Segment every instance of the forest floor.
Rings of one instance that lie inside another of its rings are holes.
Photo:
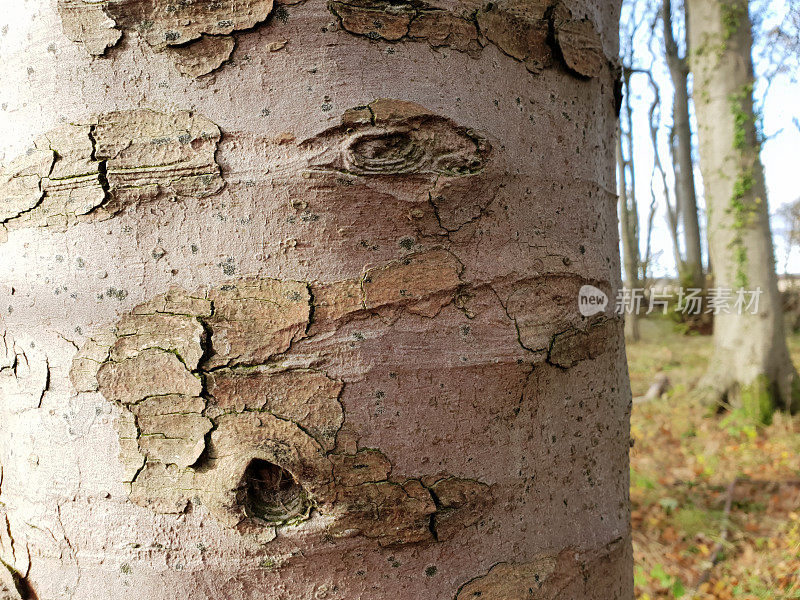
[[[642,322],[642,341],[627,346],[633,396],[643,396],[659,371],[667,374],[673,387],[660,399],[634,404],[632,417],[631,488],[636,597],[640,600],[672,599],[773,600],[800,599],[800,416],[793,419],[779,413],[770,427],[756,428],[735,412],[716,415],[692,390],[703,373],[711,353],[711,337],[681,335],[667,319],[653,319]],[[793,335],[788,342],[795,364],[800,367],[800,335]]]

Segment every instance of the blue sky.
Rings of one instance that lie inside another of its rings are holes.
[[[800,198],[800,130],[792,120],[800,118],[800,76],[796,68],[797,60],[793,61],[791,69],[773,78],[771,85],[767,86],[763,75],[770,67],[770,61],[763,59],[759,48],[754,51],[755,68],[759,77],[756,87],[757,102],[761,109],[765,140],[762,151],[762,161],[765,168],[770,208],[773,215],[779,207]],[[649,129],[648,114],[653,97],[647,77],[643,75],[633,75],[631,97],[634,113],[634,158],[643,254],[648,212],[651,201],[650,183],[653,166],[653,152]],[[661,126],[659,143],[662,162],[672,180],[671,163],[667,146],[671,115],[672,88],[659,39],[653,42],[651,47],[656,55],[654,60],[648,47],[650,43],[650,26],[646,21],[640,28],[634,43],[635,66],[650,68],[661,90]],[[655,276],[673,275],[675,270],[671,240],[666,220],[666,211],[663,198],[664,192],[658,176],[654,182],[658,202],[654,225],[652,246],[655,256],[651,274]],[[800,273],[800,249],[795,249],[787,256],[787,246],[782,232],[785,228],[780,218],[773,216],[772,223],[778,272]],[[763,20],[756,32],[765,31],[782,22],[788,8],[787,0],[761,0]],[[647,3],[637,0],[626,0],[626,7],[623,13],[623,24],[629,21],[632,9],[641,17]],[[695,172],[701,209],[701,227],[705,227],[705,216],[702,195],[702,177],[697,167]],[[677,10],[678,0],[673,0],[673,10]]]

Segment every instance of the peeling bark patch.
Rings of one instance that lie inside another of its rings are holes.
[[[151,46],[156,49],[162,49],[168,46],[179,46],[200,38],[203,34],[218,35],[228,35],[236,31],[250,29],[266,20],[273,8],[273,0],[217,0],[213,2],[165,2],[150,0],[110,0],[108,10],[126,29],[136,29],[141,37]]]
[[[255,365],[268,362],[270,358],[287,350],[292,342],[304,334],[309,322],[311,306],[308,287],[305,283],[255,279],[241,281],[213,289],[209,296],[216,310],[207,322],[212,332],[211,354],[206,365],[210,368],[233,364]]]
[[[368,483],[374,483],[387,480],[392,468],[391,463],[386,456],[376,449],[362,449],[353,454],[337,454],[332,457],[334,468],[334,477],[341,485],[350,487]]]
[[[446,540],[455,536],[466,528],[479,522],[488,512],[491,507],[492,499],[490,488],[484,483],[472,480],[455,478],[447,478],[436,482],[429,487],[437,505],[437,511],[433,516],[431,525],[436,534],[438,540]]]
[[[364,35],[373,39],[382,39],[390,41],[397,41],[407,35],[411,21],[416,15],[416,11],[412,5],[377,1],[369,2],[330,2],[330,9],[341,19],[342,27],[348,31],[360,35]]]
[[[200,39],[185,46],[170,47],[169,51],[173,56],[178,71],[185,75],[193,77],[200,77],[208,74],[219,68],[225,61],[229,60],[235,46],[235,40],[229,36],[212,36],[204,35]]]
[[[68,125],[46,133],[36,141],[35,147],[0,171],[0,222],[8,229],[31,227],[54,227],[62,229],[75,223],[107,219],[130,205],[154,201],[160,198],[205,197],[219,192],[224,185],[214,156],[221,136],[218,127],[206,119],[188,112],[165,114],[147,110],[133,110],[102,114],[96,123],[88,125]]]
[[[347,281],[311,285],[315,301],[314,322],[310,333],[315,334],[332,329],[352,319],[365,317],[367,313],[394,314],[403,311],[432,318],[445,306],[453,302],[461,282],[460,277],[463,267],[453,254],[443,249],[434,249],[429,251],[413,254],[384,266],[368,270],[360,281]]]
[[[500,282],[495,288],[509,316],[515,321],[521,345],[526,349],[540,355],[540,360],[548,359],[552,364],[568,368],[583,360],[594,358],[607,350],[607,341],[613,337],[609,332],[612,321],[589,321],[579,313],[577,304],[578,292],[584,284],[602,285],[597,282],[585,280],[579,276],[568,274],[550,274],[538,278],[514,283],[509,289]]]
[[[175,394],[149,398],[128,408],[135,416],[140,433],[138,440],[139,450],[146,459],[175,465],[179,468],[186,468],[196,463],[205,449],[205,436],[213,427],[212,421],[201,414],[206,405],[202,398]]]
[[[530,72],[538,72],[553,65],[553,52],[548,40],[550,33],[549,4],[541,1],[519,0],[500,0],[489,4],[477,14],[477,21],[481,32],[492,43],[509,56],[523,63]]]
[[[50,172],[55,157],[53,151],[34,148],[25,155],[16,159],[0,172],[0,196],[2,200],[0,207],[0,222],[4,223],[35,208],[40,202],[44,194],[42,187],[42,181]]]
[[[499,563],[492,567],[487,574],[472,580],[460,588],[456,596],[456,600],[464,600],[476,598],[483,600],[507,600],[512,599],[535,598],[539,597],[537,593],[547,580],[555,571],[558,557],[543,555],[531,561],[523,563]]]
[[[19,413],[29,410],[40,408],[43,398],[50,385],[50,366],[46,355],[28,344],[24,344],[19,340],[13,340],[9,334],[0,331],[0,397],[0,402],[4,409],[12,413]]]
[[[352,487],[345,487],[340,490],[337,502],[340,511],[333,529],[333,534],[346,535],[355,533],[376,539],[383,545],[429,541],[433,541],[433,534],[430,528],[430,517],[436,513],[436,506],[429,490],[418,480],[413,479],[405,481],[383,481]]]
[[[568,12],[557,8],[554,20],[555,37],[562,56],[568,68],[579,75],[590,78],[599,76],[608,64],[608,60],[604,53],[600,34],[595,25],[588,19],[573,19]],[[558,14],[564,12],[568,13],[562,16]]]
[[[298,424],[326,450],[332,450],[335,444],[335,437],[343,422],[343,411],[338,399],[343,389],[343,384],[319,372],[308,370],[273,372],[265,368],[249,369],[228,369],[211,372],[208,376],[208,391],[216,407],[225,412],[242,412],[246,410],[263,411]]]
[[[101,56],[119,41],[124,32],[135,32],[156,51],[168,49],[175,58],[177,67],[183,74],[198,77],[216,70],[230,57],[234,43],[230,33],[251,29],[266,20],[273,8],[273,0],[219,0],[212,2],[188,2],[182,1],[160,2],[153,0],[107,0],[98,2],[86,0],[58,0],[58,7],[64,33],[70,40],[82,44],[91,55]]]
[[[0,219],[8,229],[35,226],[65,226],[76,221],[91,219],[90,215],[106,200],[101,163],[93,158],[94,149],[91,133],[91,126],[80,126],[68,125],[52,131],[37,139],[34,149],[12,163],[0,181],[0,195],[4,206],[0,211]]]
[[[524,64],[529,71],[535,74],[560,62],[560,58],[570,71],[585,77],[596,77],[609,62],[603,51],[599,32],[589,19],[572,19],[569,9],[551,0],[499,0],[487,3],[473,11],[454,12],[442,2],[374,0],[344,0],[329,2],[329,8],[345,31],[374,40],[396,42],[405,40],[428,42],[433,48],[448,47],[477,57],[486,43],[491,43],[508,56]]]
[[[330,2],[329,7],[331,11],[340,21],[342,28],[348,32],[375,40],[381,39],[393,42],[405,39],[428,42],[432,47],[450,47],[459,51],[475,54],[481,51],[476,25],[466,10],[459,14],[420,1],[396,2],[389,0],[347,0]]]
[[[225,187],[214,155],[221,137],[220,129],[209,120],[189,112],[165,114],[143,109],[102,114],[94,131],[96,142],[95,157],[106,165],[106,175],[111,196],[110,211],[120,210],[128,205],[152,200],[164,196],[172,198],[190,197],[201,198],[215,194]]]
[[[427,253],[411,256],[398,263],[379,269],[368,271],[362,283],[365,309],[371,310],[386,306],[397,306],[408,305],[409,312],[431,317],[436,315],[442,307],[451,302],[461,281],[459,277],[461,266],[453,255],[445,250],[436,250]]]
[[[428,485],[425,479],[398,479],[390,476],[391,464],[387,457],[376,449],[363,449],[354,454],[332,455],[337,498],[334,509],[338,517],[330,532],[338,536],[358,534],[377,539],[381,545],[447,540],[480,520],[492,506],[493,498],[489,486],[476,481],[450,477]]]
[[[489,487],[482,483],[447,477],[427,483],[424,478],[392,478],[390,460],[378,450],[337,448],[337,437],[346,417],[340,400],[345,384],[329,376],[318,365],[318,358],[293,352],[298,342],[316,335],[310,323],[321,315],[323,326],[384,311],[406,311],[431,316],[452,300],[460,283],[461,264],[447,251],[435,249],[368,271],[364,279],[328,285],[269,279],[242,278],[190,294],[175,288],[133,309],[113,326],[97,333],[76,354],[70,375],[77,392],[97,392],[117,406],[120,455],[133,502],[160,513],[182,513],[192,503],[202,504],[223,524],[268,541],[267,530],[301,523],[316,512],[331,518],[326,534],[335,538],[361,534],[386,545],[447,539],[478,521],[493,501]],[[323,306],[331,301],[336,307],[326,315]],[[344,292],[344,302],[334,302]]]
[[[495,564],[488,572],[469,581],[460,587],[454,600],[465,600],[477,598],[484,600],[501,600],[531,598],[546,600],[559,600],[563,598],[584,598],[596,593],[607,580],[610,586],[618,575],[612,566],[618,564],[619,556],[630,550],[629,543],[621,538],[616,538],[601,547],[585,550],[567,548],[556,554],[541,554],[526,562],[503,562]]]
[[[134,404],[148,397],[166,395],[198,395],[202,390],[201,380],[190,372],[174,353],[154,348],[145,350],[135,356],[121,361],[104,363],[99,370],[97,376],[99,389],[107,399],[126,404]]]
[[[64,35],[72,41],[83,45],[88,53],[94,56],[102,56],[108,48],[113,47],[121,39],[122,31],[116,27],[117,23],[107,12],[109,2],[86,2],[82,0],[58,0],[58,10],[61,17]]]
[[[549,353],[548,361],[552,364],[564,368],[569,368],[581,361],[593,359],[605,352],[609,340],[613,339],[614,333],[614,324],[608,320],[592,323],[585,331],[574,329],[555,335]]]

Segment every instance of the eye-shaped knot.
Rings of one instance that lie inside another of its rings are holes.
[[[470,131],[456,128],[440,119],[428,119],[407,126],[373,129],[358,132],[346,141],[343,153],[343,162],[346,170],[358,175],[432,174],[454,176],[464,176],[478,173],[484,168],[490,147],[487,142]]]
[[[345,163],[348,169],[359,174],[397,174],[417,172],[421,169],[426,158],[426,152],[424,147],[416,143],[409,131],[394,131],[392,132],[372,132],[355,136],[345,151]]]

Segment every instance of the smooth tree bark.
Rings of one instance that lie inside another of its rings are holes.
[[[759,421],[768,421],[775,408],[796,410],[800,406],[796,371],[790,359],[785,339],[781,298],[778,290],[764,176],[759,154],[760,148],[753,107],[753,68],[751,55],[752,37],[747,0],[725,0],[718,2],[691,0],[688,7],[692,16],[691,39],[696,108],[699,125],[700,153],[708,216],[708,233],[715,288],[733,291],[730,314],[715,314],[714,333],[715,351],[706,381],[714,390],[719,399],[741,405],[750,416]],[[760,291],[758,310],[735,310],[735,298],[738,290]]]
[[[684,242],[684,260],[679,266],[681,283],[687,287],[703,289],[705,285],[701,241],[692,152],[692,133],[689,108],[688,76],[690,72],[687,60],[681,53],[674,34],[672,15],[672,0],[663,0],[662,15],[664,34],[665,54],[674,90],[673,103],[673,124],[674,144],[670,146],[673,153],[673,163],[678,211],[682,226]],[[687,54],[690,47],[687,43]],[[687,29],[689,21],[686,17]]]
[[[618,3],[525,1],[400,3],[380,0],[189,2],[30,0],[5,11],[2,42],[0,222],[0,460],[2,464],[0,554],[4,599],[387,599],[632,598],[628,489],[629,392],[621,322],[612,308],[620,277],[614,159]]]

